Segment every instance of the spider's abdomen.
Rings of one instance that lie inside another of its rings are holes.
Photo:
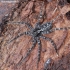
[[[42,34],[46,34],[50,33],[50,31],[52,28],[52,23],[48,23],[50,22],[46,23],[45,23],[41,25],[41,28]]]
[[[41,29],[45,30],[49,30],[52,29],[52,23],[48,23],[50,22],[46,23],[45,23],[41,25]]]

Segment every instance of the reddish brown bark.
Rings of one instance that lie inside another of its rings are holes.
[[[56,31],[48,35],[45,35],[48,37],[53,39],[57,46],[58,50],[59,56],[57,56],[55,51],[53,47],[50,42],[46,41],[42,39],[41,38],[42,44],[41,58],[40,56],[41,59],[38,66],[38,69],[36,67],[37,61],[38,45],[36,45],[36,47],[34,49],[26,59],[27,61],[22,63],[21,65],[17,65],[17,69],[16,66],[16,65],[20,60],[22,56],[26,56],[24,55],[26,54],[28,49],[30,48],[32,44],[31,42],[31,38],[30,36],[26,36],[24,35],[8,44],[6,44],[7,42],[16,36],[20,33],[24,32],[25,31],[29,29],[24,25],[22,24],[14,24],[11,22],[23,21],[30,22],[32,25],[34,27],[38,19],[38,16],[40,12],[41,1],[45,1],[44,7],[46,8],[42,10],[47,12],[45,12],[44,21],[42,22],[47,22],[52,20],[54,18],[59,14],[61,14],[53,24],[54,27],[66,27],[70,26],[70,20],[68,19],[67,18],[66,14],[69,10],[70,12],[70,7],[69,3],[64,4],[64,6],[57,5],[58,3],[56,0],[47,1],[45,0],[36,0],[36,3],[34,0],[30,0],[26,3],[20,3],[21,5],[15,12],[14,10],[13,19],[13,20],[8,23],[10,24],[7,24],[5,32],[1,38],[0,36],[0,70],[39,70],[43,70],[44,66],[44,64],[48,58],[51,58],[52,60],[51,64],[46,68],[49,70],[70,70],[70,30],[62,31]],[[56,8],[56,4],[57,6]]]

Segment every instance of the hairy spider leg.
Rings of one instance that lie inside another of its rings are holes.
[[[57,19],[57,18],[61,16],[61,14],[57,15],[56,17],[49,22],[54,23]]]
[[[42,2],[42,6],[40,8],[40,12],[38,22],[41,22],[39,21],[43,18],[43,14],[44,15],[42,11],[43,11],[44,2]]]
[[[22,22],[21,24],[25,24],[31,31],[33,28],[31,24],[26,22]]]
[[[62,30],[66,30],[70,29],[70,27],[65,27],[63,28],[54,28],[50,31]]]
[[[29,31],[25,32],[24,32],[20,34],[8,42],[7,44],[15,40],[21,36],[24,35],[29,35]]]
[[[44,6],[44,2],[43,2],[41,7],[40,8],[40,14],[38,15],[39,17],[35,27],[37,27],[41,25],[40,22],[41,24],[41,19],[43,19],[44,12],[43,14],[42,9],[43,11],[42,7]]]
[[[38,47],[38,58],[37,63],[37,67],[38,69],[38,64],[40,60],[41,53],[42,47],[40,38],[37,39]]]
[[[35,47],[37,42],[36,40],[31,41],[33,42],[32,47],[28,49],[28,50],[26,54],[24,58],[22,55],[22,57],[19,62],[18,62],[16,66],[18,65],[22,65],[21,64],[26,61],[23,60],[25,60],[31,52]]]
[[[11,23],[18,24],[24,24],[30,29],[32,29],[33,28],[31,24],[27,22],[22,22],[24,21],[20,22],[13,22]]]
[[[43,36],[40,37],[48,41],[50,41],[54,48],[57,54],[58,57],[57,47],[53,40],[50,38]]]

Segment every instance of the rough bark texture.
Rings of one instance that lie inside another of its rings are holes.
[[[50,58],[52,59],[50,64],[47,66],[46,70],[70,70],[70,30],[58,31],[56,31],[48,35],[45,35],[48,37],[53,39],[57,46],[59,55],[58,57],[53,47],[50,42],[46,41],[42,39],[41,38],[42,46],[41,57],[40,57],[41,59],[39,63],[38,68],[36,67],[37,61],[38,45],[36,45],[36,46],[32,51],[28,57],[26,58],[26,62],[24,62],[20,65],[17,65],[17,68],[16,65],[20,60],[22,57],[23,55],[24,57],[27,52],[27,51],[32,44],[31,39],[31,37],[29,36],[24,35],[15,40],[10,43],[7,44],[7,42],[11,40],[11,39],[15,37],[19,34],[28,30],[30,30],[23,24],[13,24],[13,22],[22,21],[30,22],[32,25],[34,27],[38,19],[38,14],[39,16],[41,4],[39,3],[45,2],[44,7],[46,8],[42,10],[45,11],[44,21],[42,22],[47,22],[52,20],[52,19],[56,17],[60,14],[62,15],[60,16],[59,16],[53,24],[54,27],[58,27],[58,28],[62,27],[66,27],[70,26],[70,2],[69,4],[68,0],[64,1],[60,0],[55,1],[57,0],[26,0],[26,2],[23,1],[25,0],[19,0],[22,1],[16,4],[15,5],[11,11],[11,17],[12,16],[10,20],[12,21],[8,22],[6,26],[5,27],[5,31],[4,29],[3,34],[0,38],[0,70],[44,70],[44,65],[46,61]],[[11,7],[13,6],[10,3]],[[13,12],[15,13],[12,14],[12,12]],[[3,12],[5,10],[4,8]],[[0,6],[2,6],[1,4]],[[1,14],[2,14],[1,12],[0,16]],[[5,9],[5,6],[4,7]],[[17,9],[14,9],[15,8]],[[1,19],[1,16],[0,17]]]

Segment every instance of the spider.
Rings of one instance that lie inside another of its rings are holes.
[[[38,52],[37,57],[38,55],[37,65],[39,63],[41,54],[42,47],[40,38],[41,38],[47,41],[50,41],[56,52],[58,55],[57,48],[57,47],[53,40],[50,38],[43,35],[45,34],[49,34],[57,30],[65,30],[70,29],[70,27],[58,28],[53,28],[53,24],[52,23],[54,22],[49,21],[51,22],[46,22],[42,24],[40,23],[42,22],[38,21],[35,26],[34,29],[31,24],[26,22],[16,22],[20,24],[25,24],[29,29],[29,31],[24,32],[20,34],[8,42],[9,43],[23,35],[27,35],[32,37],[32,43],[33,43],[30,49],[29,49],[24,57],[22,56],[21,60],[19,61],[17,65],[19,64],[20,66],[21,62],[22,64],[24,60],[29,56],[31,52],[35,47],[38,42]],[[38,19],[41,19],[43,17],[42,12],[41,10],[39,17],[41,17]]]
[[[44,39],[48,41],[50,41],[54,48],[57,54],[58,54],[57,50],[57,46],[56,45],[52,39],[44,36],[44,34],[49,34],[57,30],[65,30],[70,29],[70,27],[58,28],[53,28],[53,26],[52,22],[47,22],[42,24],[39,22],[37,22],[34,28],[33,28],[31,24],[23,22],[19,23],[22,24],[23,24],[27,25],[30,30],[22,33],[17,36],[11,40],[10,39],[9,43],[21,36],[23,35],[27,35],[32,37],[32,41],[33,43],[31,47],[28,51],[25,57],[23,57],[21,59],[19,63],[20,65],[24,60],[26,57],[27,59],[27,57],[35,47],[35,46],[38,42],[38,64],[40,60],[40,55],[42,54],[40,54],[42,49],[41,42],[40,38]]]

